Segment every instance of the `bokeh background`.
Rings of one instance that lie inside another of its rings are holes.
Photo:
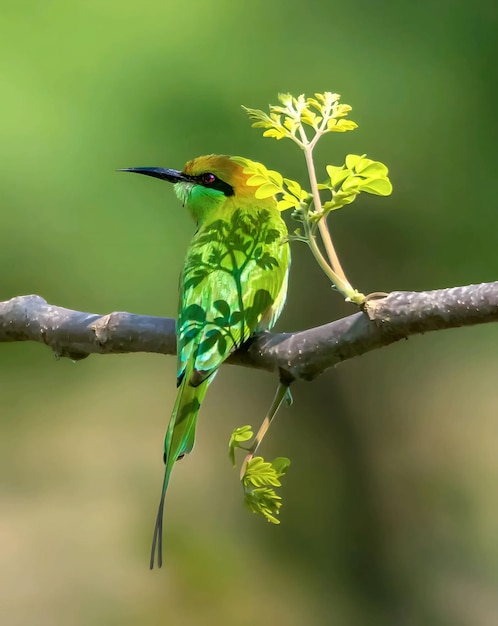
[[[283,491],[282,525],[273,527],[244,510],[237,475],[226,458],[226,442],[234,426],[260,422],[277,382],[265,373],[224,366],[202,409],[196,451],[176,468],[167,498],[165,529],[165,564],[161,571],[148,571],[149,546],[162,477],[162,439],[175,394],[175,359],[156,355],[95,356],[81,362],[59,361],[41,344],[0,345],[0,623],[6,626],[154,625],[159,624],[333,626],[372,624],[482,626],[498,624],[498,369],[496,325],[424,335],[340,365],[313,383],[295,385],[295,404],[280,416],[264,446],[264,456],[288,455],[293,461]],[[496,279],[498,218],[496,192],[498,10],[495,0],[357,1],[230,1],[24,0],[0,7],[0,299],[37,292],[53,304],[94,312],[120,311],[175,316],[177,278],[193,226],[166,184],[114,172],[122,166],[157,165],[180,168],[189,158],[211,152],[245,155],[306,183],[301,153],[290,143],[265,139],[248,124],[239,104],[265,109],[278,92],[338,91],[353,108],[356,132],[325,137],[317,152],[318,165],[341,163],[346,152],[364,153],[389,165],[395,192],[389,199],[366,197],[333,216],[332,227],[346,270],[361,291],[431,289]],[[294,245],[289,299],[277,329],[297,331],[353,312],[331,289],[304,246]]]

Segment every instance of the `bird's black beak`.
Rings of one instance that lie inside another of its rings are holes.
[[[117,170],[120,171],[129,172],[141,174],[165,180],[172,183],[176,183],[182,181],[186,181],[189,179],[181,172],[176,170],[157,167],[137,167],[135,168],[128,168]]]

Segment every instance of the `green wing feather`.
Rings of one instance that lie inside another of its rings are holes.
[[[164,449],[165,473],[161,498],[155,526],[150,566],[154,566],[156,547],[159,567],[162,563],[162,534],[164,501],[171,471],[177,459],[191,451],[195,441],[195,430],[198,412],[208,386],[222,362],[256,331],[271,328],[280,314],[286,295],[289,260],[289,249],[285,238],[288,233],[277,209],[248,207],[234,210],[227,216],[227,210],[215,212],[199,228],[190,245],[182,274],[177,332],[178,346],[178,395],[166,433]]]
[[[203,380],[210,376],[229,355],[256,331],[270,328],[275,322],[285,299],[289,261],[289,249],[284,240],[287,230],[277,210],[251,208],[234,210],[230,218],[215,216],[201,227],[194,237],[186,259],[181,296],[178,335],[178,377],[182,378],[189,359],[194,358],[193,381]]]

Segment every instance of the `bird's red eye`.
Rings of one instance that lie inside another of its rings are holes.
[[[202,176],[202,183],[205,185],[209,185],[213,184],[216,180],[216,176],[214,174],[210,173],[204,173]]]

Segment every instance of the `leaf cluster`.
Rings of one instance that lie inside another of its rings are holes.
[[[274,524],[280,524],[277,516],[282,505],[282,498],[276,493],[275,488],[281,487],[280,477],[284,476],[290,464],[290,459],[283,457],[278,457],[271,462],[267,462],[261,457],[251,457],[246,466],[241,480],[244,492],[244,500],[247,507],[253,512],[261,515],[270,522]],[[250,424],[234,429],[229,442],[229,456],[231,463],[235,467],[235,451],[239,448],[246,451],[252,450],[244,445],[253,438],[253,431]]]
[[[236,159],[244,168],[245,173],[249,175],[247,184],[259,187],[255,192],[256,198],[277,197],[279,210],[292,209],[292,216],[304,225],[304,232],[297,228],[294,238],[307,243],[320,266],[336,288],[349,301],[361,304],[366,297],[350,284],[340,263],[331,238],[326,218],[330,212],[352,203],[361,192],[385,196],[393,192],[386,165],[362,155],[350,154],[346,156],[344,165],[326,165],[328,177],[323,183],[318,183],[312,155],[317,142],[323,135],[333,132],[344,132],[356,129],[358,124],[347,118],[353,107],[340,102],[340,94],[325,91],[308,98],[303,93],[297,97],[287,94],[278,94],[279,105],[269,105],[269,113],[256,109],[244,107],[254,127],[264,129],[263,136],[278,139],[290,139],[304,152],[310,181],[311,190],[307,191],[297,182],[282,176],[279,172],[265,168],[262,164],[251,162],[241,158]],[[326,254],[321,251],[317,235],[317,227],[320,232],[320,238]],[[320,194],[323,190],[329,193],[329,198],[323,202]]]
[[[268,169],[261,163],[250,160],[243,157],[232,157],[233,160],[241,165],[245,174],[248,174],[247,184],[251,186],[257,186],[258,188],[255,192],[255,197],[259,199],[264,199],[272,196],[276,196],[278,200],[277,208],[281,211],[291,208],[298,209],[311,201],[311,194],[303,189],[297,182],[291,179],[285,178],[277,171]]]
[[[234,468],[236,464],[235,457],[235,450],[238,448],[246,449],[242,444],[252,439],[253,435],[252,427],[250,425],[246,425],[241,427],[236,428],[232,433],[229,442],[229,458]]]
[[[252,127],[265,129],[263,133],[263,137],[272,137],[278,140],[285,138],[289,138],[299,143],[301,142],[299,130],[303,124],[312,128],[317,133],[324,134],[330,132],[344,132],[355,129],[357,125],[354,121],[344,119],[353,108],[349,105],[339,103],[340,95],[331,92],[316,93],[314,97],[306,98],[304,94],[295,97],[290,94],[278,94],[279,105],[270,105],[268,114],[261,110],[243,107],[252,121]]]
[[[392,185],[388,177],[388,169],[383,163],[366,158],[366,155],[358,155],[350,154],[346,156],[345,163],[341,166],[327,165],[326,170],[329,177],[325,183],[317,185],[319,190],[328,190],[333,198],[322,205],[322,212],[314,212],[313,219],[320,218],[328,212],[342,207],[353,202],[358,194],[362,192],[383,196],[391,195]]]
[[[252,121],[252,126],[265,129],[263,136],[279,139],[288,138],[296,143],[304,150],[307,146],[312,150],[319,138],[328,132],[344,132],[356,129],[358,125],[353,121],[345,118],[352,109],[351,105],[339,103],[339,94],[328,92],[307,98],[303,94],[295,98],[289,94],[279,94],[280,105],[270,105],[270,114],[261,110],[243,107]],[[310,212],[310,217],[315,220],[319,219],[330,211],[335,210],[353,202],[359,193],[364,192],[377,195],[389,195],[392,191],[387,168],[382,162],[370,160],[363,155],[348,154],[342,166],[327,165],[326,169],[329,177],[325,182],[317,185],[317,189],[330,191],[332,198]],[[245,173],[250,174],[246,184],[259,187],[254,194],[258,198],[277,196],[279,210],[294,209],[295,215],[300,220],[299,213],[306,213],[312,204],[313,194],[301,188],[298,182],[284,177],[277,171],[267,169],[264,165],[237,156],[234,160],[242,164]],[[302,125],[311,127],[314,132],[313,138],[309,141]]]
[[[290,464],[290,459],[283,457],[279,457],[270,462],[265,461],[262,457],[254,457],[248,462],[245,473],[242,480],[244,491],[244,500],[249,510],[265,517],[269,523],[279,524],[280,520],[275,516],[279,514],[282,504],[282,498],[276,493],[275,488],[281,486],[280,478],[285,475]]]

